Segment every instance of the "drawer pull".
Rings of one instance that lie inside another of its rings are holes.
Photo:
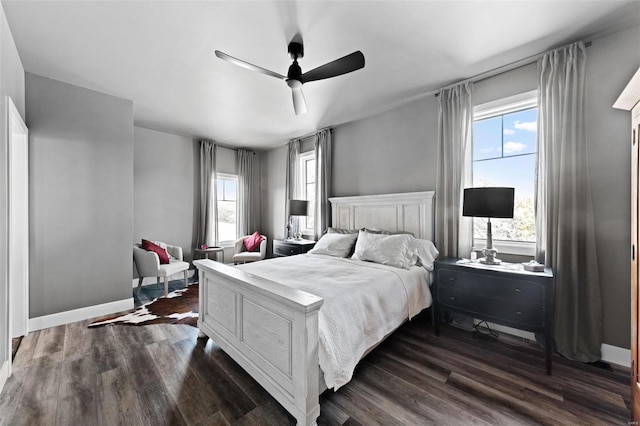
[[[516,287],[515,292],[520,293],[523,291],[519,288],[517,288]]]
[[[450,277],[449,279],[450,281],[454,281],[457,279],[454,277]]]
[[[457,299],[453,296],[450,296],[450,300],[455,300]]]
[[[522,315],[522,312],[520,311],[516,311],[517,316],[518,315]]]

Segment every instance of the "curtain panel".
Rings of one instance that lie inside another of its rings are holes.
[[[470,82],[443,89],[437,95],[438,109],[438,160],[436,190],[436,244],[442,256],[468,257],[472,246],[472,219],[462,217],[462,210],[463,188],[471,186],[471,155],[473,120],[473,84]]]
[[[316,174],[315,209],[315,223],[314,236],[317,241],[328,228],[331,216],[331,207],[328,199],[331,192],[332,160],[331,161],[332,150],[331,129],[326,129],[317,133],[315,139]]]
[[[579,42],[544,55],[538,62],[538,105],[539,111],[536,207],[537,260],[553,268],[555,279],[555,325],[554,336],[557,352],[570,359],[590,363],[601,358],[600,350],[603,338],[601,292],[597,262],[593,213],[588,166],[585,112],[586,50],[583,43]]]
[[[260,225],[259,207],[260,203],[260,191],[256,186],[258,183],[257,178],[255,153],[244,149],[237,150],[238,172],[238,201],[237,233],[238,237],[251,234],[259,229]]]
[[[300,153],[300,139],[292,139],[287,146],[287,157],[285,183],[285,207],[284,230],[285,239],[286,238],[292,237],[291,228],[293,225],[293,229],[299,229],[299,222],[297,217],[289,217],[289,199],[299,199],[301,196],[301,183],[298,174],[298,168]]]
[[[197,234],[196,239],[198,247],[203,244],[214,246],[218,244],[217,205],[216,153],[216,146],[214,142],[201,140],[200,145],[200,206],[198,218]]]

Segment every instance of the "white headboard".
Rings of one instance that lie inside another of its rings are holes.
[[[353,229],[365,228],[387,230],[393,232],[403,231],[410,232],[416,237],[433,241],[434,237],[434,191],[420,192],[329,198],[332,208],[332,228]]]

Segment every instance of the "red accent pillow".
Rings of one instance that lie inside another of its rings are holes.
[[[247,251],[252,252],[254,252],[259,251],[260,247],[260,243],[261,243],[263,239],[259,232],[257,231],[248,237],[244,239],[243,243]]]
[[[154,252],[158,255],[160,264],[169,264],[170,262],[169,256],[166,250],[158,245],[148,240],[142,239],[142,248],[148,251]]]

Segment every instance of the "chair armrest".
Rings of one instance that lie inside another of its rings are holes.
[[[137,271],[139,276],[143,277],[147,277],[158,276],[158,270],[160,266],[159,258],[157,254],[153,252],[145,250],[139,247],[134,246],[133,251],[134,262],[135,262]]]
[[[247,237],[248,236],[244,236],[237,240],[236,241],[234,245],[235,253],[238,253],[246,251],[246,249],[244,246],[244,241]]]
[[[176,258],[181,261],[183,261],[183,252],[182,247],[178,246],[174,246],[166,244],[166,249],[169,255],[170,255]]]
[[[264,259],[266,258],[267,246],[267,237],[263,235],[261,235],[263,239],[262,240],[260,244],[260,250],[261,258]]]

